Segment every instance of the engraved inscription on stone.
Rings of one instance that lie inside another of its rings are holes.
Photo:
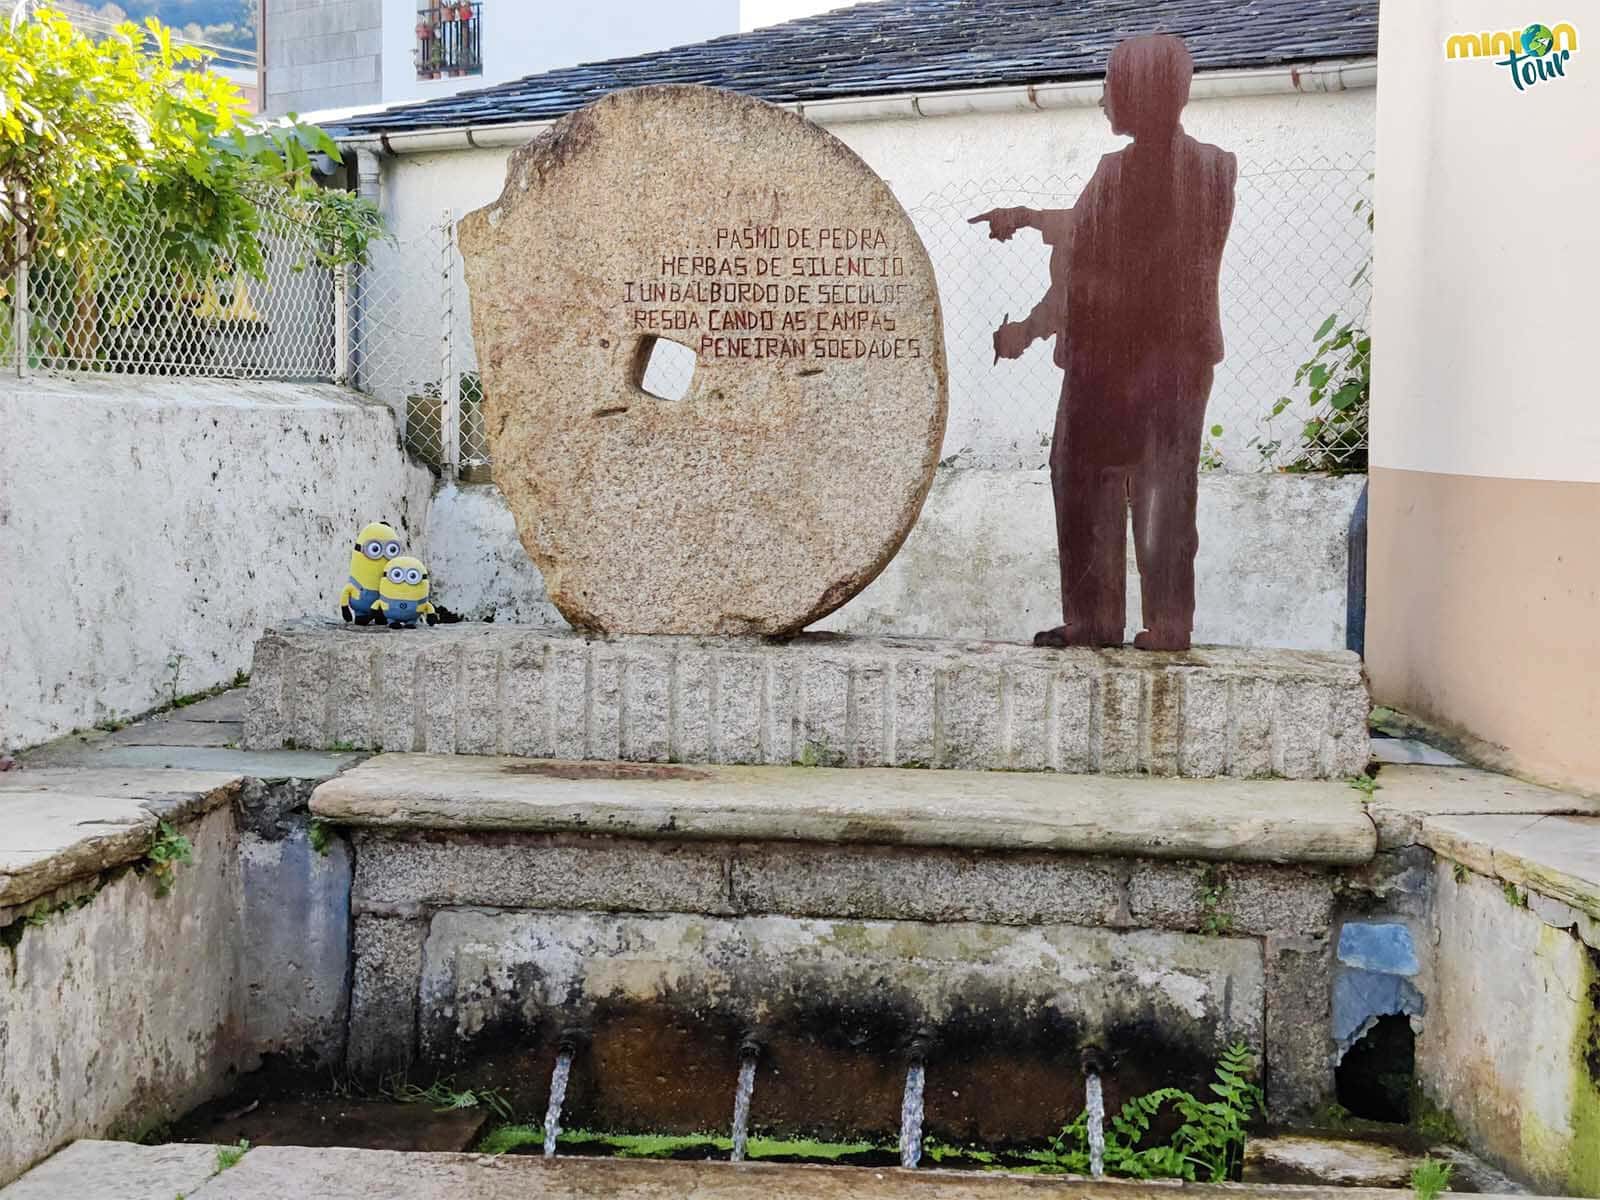
[[[847,601],[886,565],[914,522],[931,481],[945,425],[946,377],[936,284],[923,244],[885,184],[837,139],[798,116],[748,98],[695,86],[622,91],[566,118],[512,156],[502,197],[462,221],[461,232],[495,473],[554,603],[576,627],[603,632],[774,634],[796,631]]]

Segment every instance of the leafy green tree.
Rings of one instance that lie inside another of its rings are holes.
[[[169,30],[152,19],[96,39],[79,32],[60,13],[45,9],[0,27],[0,264],[6,285],[20,257],[36,268],[67,272],[75,298],[78,341],[105,327],[96,296],[102,281],[127,265],[118,261],[126,235],[138,230],[155,248],[177,290],[193,295],[208,283],[229,276],[264,277],[268,241],[276,231],[310,231],[318,260],[327,265],[362,261],[371,240],[383,231],[375,206],[347,192],[319,186],[313,176],[313,155],[340,156],[324,131],[298,122],[252,125],[242,94],[227,78],[204,70],[206,52],[174,43]]]

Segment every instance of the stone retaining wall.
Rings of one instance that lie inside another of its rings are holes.
[[[814,635],[784,642],[638,637],[599,640],[510,626],[464,624],[397,632],[305,620],[271,630],[257,644],[244,740],[250,748],[350,748],[609,760],[927,767],[1240,777],[1341,778],[1361,772],[1368,760],[1368,699],[1359,658],[1348,654],[1204,648],[1181,654],[1150,654],[1129,650],[1041,650],[1011,644]]]
[[[0,1177],[0,1186],[54,1150],[77,1138],[106,1136],[135,1138],[225,1090],[238,1071],[255,1065],[246,1033],[246,999],[237,828],[227,803],[177,826],[192,842],[194,862],[177,867],[171,892],[160,896],[154,880],[120,864],[0,913]]]
[[[71,730],[137,714],[228,681],[249,667],[249,643],[268,623],[312,610],[335,614],[355,531],[374,517],[385,516],[420,549],[432,481],[425,470],[406,462],[389,409],[345,389],[325,385],[233,380],[168,379],[123,375],[103,378],[36,378],[0,387],[0,563],[5,565],[11,619],[0,660],[0,752],[45,741]]]
[[[1172,987],[1189,996],[1190,1018],[1164,1020],[1165,1033],[1181,1042],[1189,1020],[1209,1050],[1225,1010],[1233,1032],[1264,1047],[1269,1100],[1276,1116],[1308,1111],[1331,1096],[1333,1062],[1329,1026],[1336,872],[1309,867],[1163,861],[1074,855],[792,844],[642,840],[576,835],[356,831],[354,835],[354,955],[348,1066],[367,1076],[426,1062],[428,1071],[455,1070],[487,1029],[495,1046],[518,1045],[535,1057],[568,1014],[585,1011],[593,984],[545,998],[573,957],[608,959],[622,947],[711,930],[729,961],[741,961],[777,936],[821,947],[808,980],[763,988],[770,999],[815,988],[838,966],[839,1004],[868,1003],[883,992],[849,983],[861,955],[825,947],[967,945],[974,969],[986,961],[1033,962],[1056,929],[1073,949],[1055,967],[1085,1042],[1121,1027],[1106,998],[1149,1016]],[[1184,983],[1166,981],[1167,968],[1107,977],[1113,963],[1143,961],[1154,939],[1185,958]],[[878,969],[911,997],[905,1006],[947,1011],[958,999],[904,980],[920,973],[890,967],[888,950]],[[716,967],[714,954],[684,954],[673,959],[669,991],[681,996]],[[1223,996],[1228,976],[1256,979],[1254,998]],[[610,981],[641,968],[596,968]],[[525,1062],[519,1086],[539,1083]],[[966,961],[954,950],[950,971]]]

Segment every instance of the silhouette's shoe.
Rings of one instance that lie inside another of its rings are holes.
[[[1100,633],[1072,624],[1064,624],[1053,628],[1040,631],[1034,635],[1033,645],[1037,647],[1063,648],[1068,647],[1099,647],[1118,646],[1122,644],[1121,630],[1114,633]]]
[[[1187,632],[1146,629],[1136,634],[1133,643],[1135,649],[1157,651],[1185,651],[1191,648],[1191,635]]]

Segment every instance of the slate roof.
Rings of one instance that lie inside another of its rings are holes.
[[[350,135],[555,118],[624,86],[691,82],[722,87],[778,102],[1063,81],[1102,76],[1110,47],[1129,35],[1160,31],[1184,36],[1200,69],[1263,67],[1314,60],[1372,57],[1377,51],[1378,0],[879,0],[765,28],[652,53],[560,69],[485,88],[350,117],[331,126],[336,134]]]

